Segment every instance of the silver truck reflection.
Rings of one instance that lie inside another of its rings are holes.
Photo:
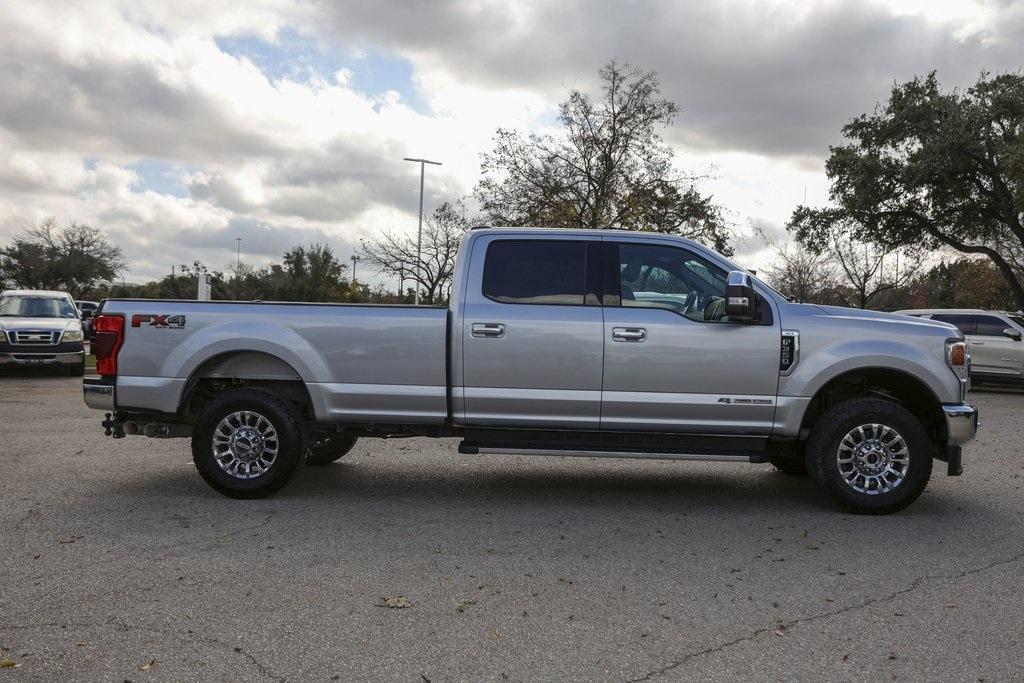
[[[449,308],[359,305],[132,300],[106,300],[95,323],[98,376],[85,379],[86,404],[110,413],[104,423],[109,435],[188,436],[199,473],[219,493],[242,498],[266,496],[286,484],[300,464],[323,465],[344,455],[359,437],[461,436],[461,452],[660,458],[772,463],[785,473],[808,474],[843,507],[861,513],[889,513],[907,506],[925,489],[935,458],[946,463],[950,475],[961,473],[961,446],[976,434],[977,411],[965,403],[970,361],[962,336],[952,325],[897,315],[793,303],[715,252],[679,237],[636,232],[523,229],[469,230],[461,243]]]

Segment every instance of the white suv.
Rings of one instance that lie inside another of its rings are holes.
[[[971,357],[971,377],[981,380],[1009,380],[1024,381],[1024,314],[970,309],[916,309],[897,311],[902,314],[925,318],[953,324],[965,335]]]

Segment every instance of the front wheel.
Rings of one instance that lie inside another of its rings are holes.
[[[920,420],[902,406],[882,399],[861,398],[844,401],[825,411],[816,421],[807,444],[807,462],[809,473],[837,502],[849,511],[860,514],[887,514],[903,509],[919,497],[927,485],[932,470],[932,447],[926,431]]]
[[[242,388],[225,392],[214,399],[203,409],[194,427],[192,439],[193,460],[200,474],[211,487],[224,495],[235,498],[258,498],[270,495],[288,482],[301,462],[305,449],[305,440],[300,416],[290,403],[267,391]]]

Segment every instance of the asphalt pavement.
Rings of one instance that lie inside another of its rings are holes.
[[[840,512],[809,482],[759,465],[458,455],[455,440],[365,440],[332,467],[302,469],[292,483],[271,499],[241,502],[216,495],[195,473],[186,440],[108,439],[81,399],[78,379],[0,377],[0,680],[495,680],[824,679],[1007,680],[1021,677],[1024,534],[1024,393],[976,392],[971,399],[982,408],[982,432],[965,453],[965,476],[950,479],[939,466],[923,498],[898,515],[862,518]]]

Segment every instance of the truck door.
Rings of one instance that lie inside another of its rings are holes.
[[[495,235],[477,239],[472,250],[462,318],[462,399],[464,423],[476,426],[598,429],[600,423],[603,313],[600,303],[601,243],[555,235],[524,238]]]
[[[604,242],[605,268],[604,374],[601,429],[608,430],[642,430],[758,434],[768,435],[772,430],[778,384],[781,343],[780,323],[767,298],[762,301],[761,323],[730,322],[723,312],[727,272],[698,254],[678,246],[637,241]]]

